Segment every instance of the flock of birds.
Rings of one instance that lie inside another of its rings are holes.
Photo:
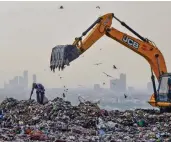
[[[64,90],[65,94],[64,92],[63,94],[63,98],[67,97],[66,96],[65,93],[67,93],[68,92],[68,88],[67,90],[65,86],[64,85]],[[114,78],[112,76],[104,72],[102,73],[104,74],[108,77]],[[61,5],[59,8],[60,9],[64,9],[64,6]],[[96,66],[103,64],[101,63],[96,63],[93,65],[98,65]],[[113,69],[117,69],[118,68],[114,65],[113,64]],[[100,9],[100,6],[96,6],[97,9]],[[127,96],[128,95],[124,94],[124,97],[127,98]],[[64,78],[63,77],[62,78],[59,74],[60,79]],[[105,85],[105,82],[103,82],[103,85]],[[79,85],[77,86],[81,86],[83,85]],[[112,84],[116,85],[113,83],[112,83]],[[101,48],[100,50],[102,50]],[[83,55],[82,57],[84,57]]]
[[[64,9],[64,6],[61,5],[59,8],[60,9]],[[97,9],[100,9],[100,6],[96,6]]]
[[[64,99],[66,97],[65,93],[69,92],[67,91],[69,90],[65,87],[67,86],[64,86],[64,93],[62,95]],[[104,74],[108,77],[114,78],[112,76],[104,72],[102,73]],[[103,63],[96,63],[93,65],[101,65]],[[114,65],[113,64],[113,69],[117,69],[118,68]],[[124,98],[127,98],[128,97],[125,93],[124,96]],[[59,75],[58,75],[60,79],[64,78],[62,77]],[[105,85],[105,82],[103,82],[103,85]],[[81,85],[77,85],[81,87],[83,86]],[[111,84],[116,85],[114,83]]]

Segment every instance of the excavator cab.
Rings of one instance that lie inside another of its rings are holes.
[[[170,102],[171,104],[171,73],[165,73],[167,74],[163,74],[160,78],[159,85],[157,93],[158,94],[157,97],[157,101],[160,102]]]
[[[170,112],[171,110],[171,73],[165,73],[161,75],[159,81],[159,85],[157,89],[155,89],[155,86],[154,81],[152,78],[154,93],[151,97],[149,102],[148,103],[152,106],[160,108],[160,111],[163,112]]]

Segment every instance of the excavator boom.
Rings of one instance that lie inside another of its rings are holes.
[[[105,35],[113,39],[126,47],[131,50],[145,58],[150,65],[152,73],[152,80],[154,89],[154,93],[151,98],[151,103],[149,102],[152,106],[158,106],[156,105],[158,94],[156,93],[158,93],[155,87],[155,84],[153,71],[158,81],[160,81],[162,75],[167,74],[167,68],[165,62],[165,60],[162,54],[158,48],[156,47],[154,43],[146,38],[145,38],[140,35],[126,24],[118,19],[113,13],[109,13],[105,15],[100,17],[84,32],[82,34],[80,37],[76,38],[72,45],[59,45],[55,47],[52,49],[50,65],[51,70],[55,71],[56,68],[62,69],[62,71],[65,67],[67,65],[78,57],[87,50],[104,35]],[[114,18],[121,23],[121,25],[125,27],[130,31],[136,36],[139,38],[136,38],[120,31],[115,28],[111,27],[113,18]],[[87,35],[88,31],[90,33]],[[82,37],[86,36],[84,39]]]
[[[142,41],[124,33],[119,31],[114,28],[109,28],[106,34],[106,35],[111,38],[115,40],[123,45],[128,48],[142,56],[148,61],[158,80],[159,80],[160,75],[167,72],[167,68],[166,67],[164,58],[162,54],[157,47],[154,46],[147,42]],[[157,60],[161,61],[160,62],[160,67],[158,67],[158,63]]]

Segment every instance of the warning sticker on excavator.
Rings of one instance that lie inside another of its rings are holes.
[[[122,39],[122,41],[128,44],[128,45],[133,47],[137,49],[139,48],[139,43],[128,37],[129,36],[124,35]]]

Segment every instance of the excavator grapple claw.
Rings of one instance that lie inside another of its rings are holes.
[[[68,64],[74,60],[79,57],[80,53],[79,49],[74,45],[58,45],[56,46],[52,49],[50,63],[50,67],[51,71],[54,71],[55,73],[55,69],[58,68],[60,72],[60,69],[63,70],[67,64],[68,67],[70,65]]]

